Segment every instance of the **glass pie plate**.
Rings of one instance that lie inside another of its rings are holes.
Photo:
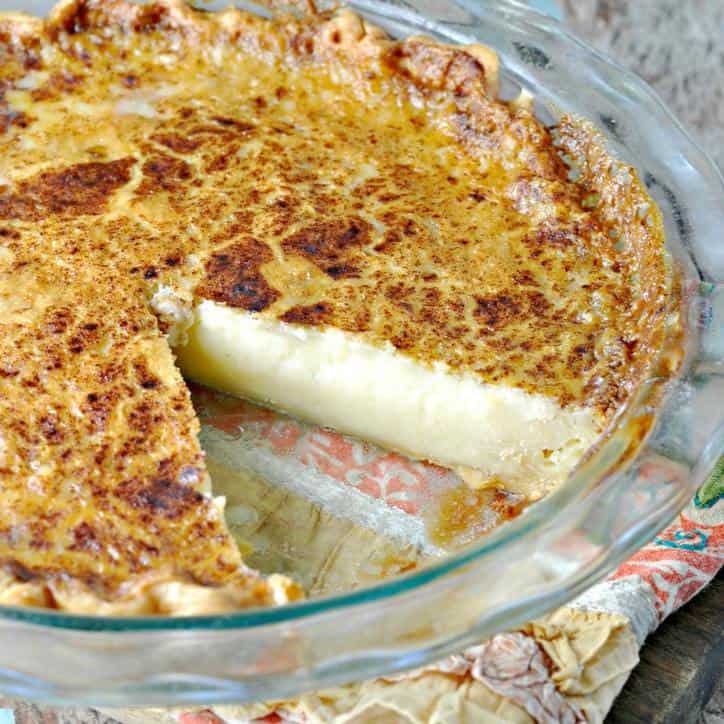
[[[178,618],[104,618],[0,606],[0,692],[50,701],[126,706],[270,700],[317,688],[420,666],[565,603],[600,579],[662,528],[686,504],[724,449],[724,183],[719,172],[643,82],[569,34],[559,23],[512,0],[412,0],[408,2],[358,0],[352,6],[396,37],[425,33],[452,43],[482,42],[500,53],[503,96],[511,97],[523,87],[532,93],[539,118],[551,124],[563,112],[589,119],[598,127],[614,155],[636,167],[665,217],[668,249],[683,290],[679,310],[684,335],[672,333],[661,353],[659,372],[640,389],[595,448],[559,490],[505,524],[450,551],[410,563],[425,545],[424,525],[402,505],[385,513],[382,502],[365,518],[368,497],[361,491],[333,490],[321,501],[305,490],[290,491],[297,515],[314,516],[310,535],[337,538],[329,544],[330,558],[348,560],[350,569],[364,564],[344,547],[344,540],[362,540],[388,557],[386,578],[351,574],[320,587],[304,603],[232,614]],[[250,553],[250,562],[264,569],[280,566],[306,583],[310,565],[298,540],[296,550],[285,549],[283,540],[296,521],[277,519],[265,551]],[[203,434],[211,466],[237,466],[223,451],[253,449],[240,424],[230,438],[218,424]],[[260,496],[272,516],[280,501],[272,493],[289,478],[285,468],[250,459],[245,462]],[[362,528],[371,521],[372,528],[400,525],[393,535],[410,536],[405,546],[346,535],[351,525]],[[51,2],[6,0],[0,8],[45,13]],[[237,525],[244,527],[243,504],[234,507]],[[338,519],[352,508],[357,518],[351,523]],[[351,500],[334,512],[333,500]],[[199,391],[202,413],[209,400]],[[386,570],[377,556],[377,571]]]

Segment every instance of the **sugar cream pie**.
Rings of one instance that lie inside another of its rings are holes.
[[[0,601],[100,613],[194,613],[282,603],[301,595],[294,583],[280,576],[263,577],[244,566],[211,492],[185,377],[458,471],[475,485],[494,484],[539,495],[563,480],[647,372],[662,335],[666,291],[661,217],[633,171],[609,157],[586,124],[565,117],[551,130],[535,119],[526,94],[511,103],[496,99],[497,57],[483,46],[452,47],[419,36],[396,42],[349,10],[267,20],[236,10],[202,14],[175,0],[139,5],[123,0],[65,0],[44,20],[11,13],[0,17]]]

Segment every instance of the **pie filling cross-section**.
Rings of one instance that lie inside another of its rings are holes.
[[[212,496],[184,376],[458,471],[476,485],[495,484],[539,496],[564,479],[648,370],[662,335],[666,290],[660,215],[630,169],[610,159],[586,125],[564,118],[554,130],[539,124],[526,101],[497,101],[497,58],[483,47],[450,47],[420,37],[395,42],[351,12],[266,20],[234,10],[202,14],[175,0],[138,5],[122,0],[67,0],[45,20],[15,14],[0,19],[0,601],[104,613],[191,613],[285,602],[300,595],[296,585],[280,576],[263,577],[244,566]]]

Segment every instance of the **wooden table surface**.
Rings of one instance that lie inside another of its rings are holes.
[[[724,614],[724,576],[720,575],[709,587],[687,605],[671,616],[647,641],[641,652],[641,659],[615,703],[607,719],[608,724],[719,724],[715,718],[717,714],[724,719]],[[704,715],[703,710],[710,701],[710,714]],[[711,701],[717,685],[716,698]]]
[[[635,71],[655,87],[678,116],[724,168],[724,0],[562,0],[569,22],[579,34]],[[710,587],[666,621],[646,643],[641,653],[641,662],[633,673],[607,719],[610,724],[724,724],[724,578],[721,574]],[[115,724],[91,709],[55,709],[0,698],[0,706],[14,709],[16,724]]]

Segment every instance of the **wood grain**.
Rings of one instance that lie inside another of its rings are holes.
[[[711,585],[663,623],[661,627],[648,639],[641,653],[641,662],[633,672],[622,692],[616,701],[607,719],[607,724],[695,724],[714,689],[724,676],[724,575],[720,574]]]

